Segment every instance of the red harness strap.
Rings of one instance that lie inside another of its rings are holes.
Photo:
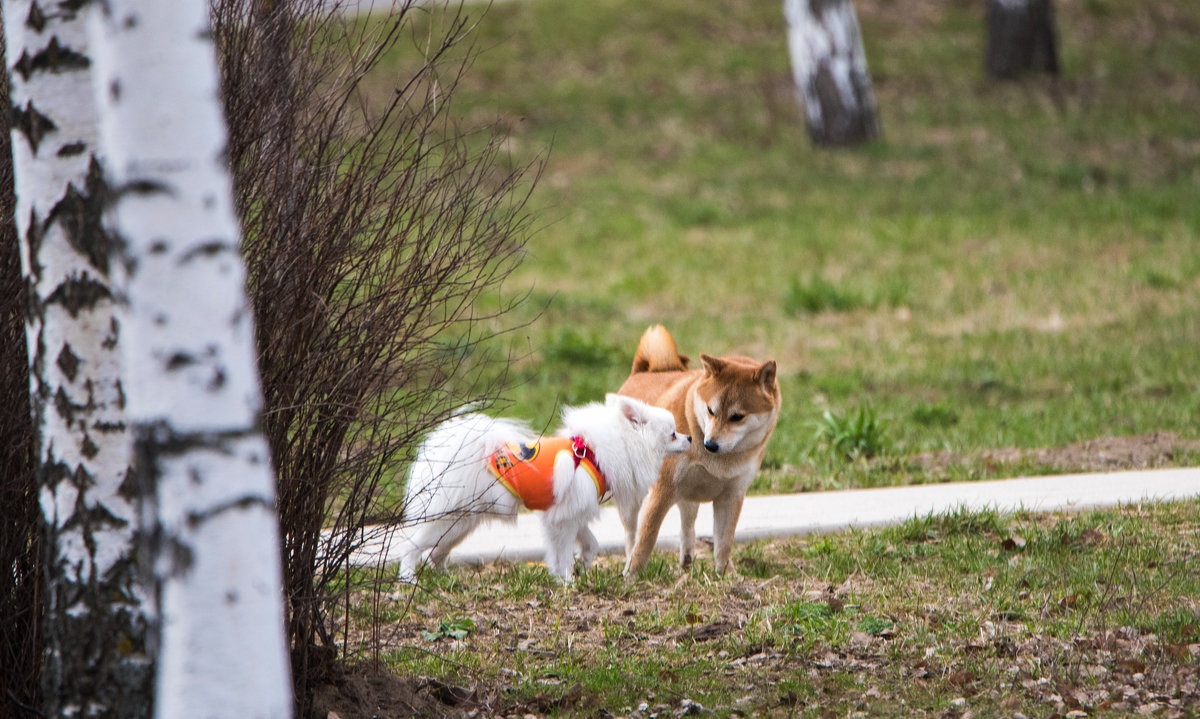
[[[558,437],[549,437],[522,444],[508,444],[498,449],[487,460],[488,467],[499,482],[530,509],[545,510],[553,504],[553,466],[560,452],[570,452],[574,459],[576,468],[583,466],[595,484],[598,499],[602,499],[607,491],[607,482],[596,461],[595,454],[581,437],[564,438]]]

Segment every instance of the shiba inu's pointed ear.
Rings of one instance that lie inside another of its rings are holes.
[[[769,360],[761,365],[755,372],[754,378],[764,390],[769,392],[773,390],[776,381],[777,369],[775,360]]]
[[[700,356],[706,375],[710,377],[718,375],[726,364],[723,360],[702,353]]]

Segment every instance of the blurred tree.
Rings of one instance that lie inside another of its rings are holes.
[[[794,79],[807,119],[810,136],[817,145],[846,146],[872,141],[881,134],[858,21],[851,0],[785,0],[784,7],[789,29],[788,40]]]
[[[119,345],[128,370],[124,387],[136,459],[136,481],[130,491],[141,502],[146,553],[158,611],[154,712],[157,717],[289,717],[292,707],[284,622],[280,545],[270,453],[262,429],[262,396],[257,368],[253,313],[248,297],[226,152],[227,135],[220,102],[219,77],[206,0],[111,0],[94,4],[98,18],[89,24],[105,183],[113,190],[104,210],[121,266],[127,302]]]
[[[1053,14],[1052,0],[988,0],[986,16],[987,41],[986,45],[985,68],[988,75],[996,79],[1011,80],[1030,72],[1058,75],[1059,69]]]

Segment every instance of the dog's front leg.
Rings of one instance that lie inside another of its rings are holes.
[[[694,559],[695,543],[695,522],[697,518],[699,503],[682,500],[677,503],[681,520],[681,530],[679,554],[681,567],[686,570],[690,567]]]
[[[725,573],[727,566],[731,571],[735,571],[730,562],[730,558],[735,536],[735,532],[744,498],[743,493],[734,491],[725,494],[715,499],[713,503],[714,521],[714,563],[717,573]]]
[[[627,559],[624,575],[630,576],[639,572],[644,568],[655,546],[663,520],[674,502],[674,483],[670,477],[662,476],[654,485],[642,509],[637,528],[637,539],[632,553]]]

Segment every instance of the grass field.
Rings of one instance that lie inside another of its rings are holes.
[[[1163,464],[1196,464],[1200,454],[1200,5],[1188,0],[1060,0],[1056,5],[1064,76],[1000,85],[984,80],[982,2],[857,0],[885,138],[869,147],[839,151],[812,148],[793,97],[780,3],[522,0],[468,8],[480,53],[452,101],[464,128],[498,122],[514,165],[545,160],[531,203],[538,221],[526,259],[503,291],[530,299],[492,328],[517,328],[489,351],[516,356],[505,413],[550,426],[561,404],[594,400],[621,384],[640,333],[653,322],[668,325],[684,354],[740,352],[779,361],[785,409],[754,491],[794,491]],[[1197,501],[1059,516],[970,513],[914,519],[898,527],[746,545],[734,550],[740,577],[715,577],[707,556],[686,574],[661,554],[639,581],[622,581],[616,558],[603,558],[571,588],[556,587],[540,565],[499,565],[427,574],[421,587],[391,583],[348,604],[347,650],[391,673],[355,675],[332,704],[345,719],[361,715],[780,716],[1195,716],[1200,708]],[[386,62],[389,77],[406,77],[418,55],[399,53]]]
[[[822,150],[811,146],[792,93],[781,8],[776,3],[603,0],[586,3],[528,0],[467,9],[477,16],[478,57],[452,102],[465,128],[498,121],[514,165],[544,157],[546,166],[532,198],[538,226],[524,263],[504,291],[532,296],[500,326],[521,326],[501,348],[518,356],[507,413],[551,425],[559,405],[597,399],[621,384],[640,333],[652,322],[668,326],[684,354],[740,352],[779,360],[785,408],[756,491],[834,488],[1079,469],[1078,458],[986,459],[985,450],[1060,447],[1101,437],[1173,432],[1181,444],[1152,463],[1195,463],[1200,393],[1200,121],[1200,5],[1184,0],[1131,3],[1073,0],[1057,3],[1063,77],[997,85],[982,77],[983,27],[979,2],[857,2],[885,139],[857,150]],[[877,419],[872,460],[843,461],[817,438],[825,412],[844,423],[867,411]],[[949,453],[960,460],[929,465],[904,460],[921,453]],[[411,57],[396,55],[387,70],[402,75]]]
[[[915,519],[896,527],[741,546],[734,554],[742,575],[733,579],[712,575],[710,555],[681,576],[672,560],[658,554],[640,581],[623,581],[618,558],[605,558],[565,590],[538,565],[505,564],[426,575],[421,589],[406,585],[393,595],[359,605],[348,639],[374,645],[373,653],[398,679],[385,676],[332,704],[342,717],[407,715],[647,717],[710,716],[891,717],[1042,717],[1195,716],[1200,707],[1200,576],[1196,572],[1200,501],[1058,516],[963,513]]]

